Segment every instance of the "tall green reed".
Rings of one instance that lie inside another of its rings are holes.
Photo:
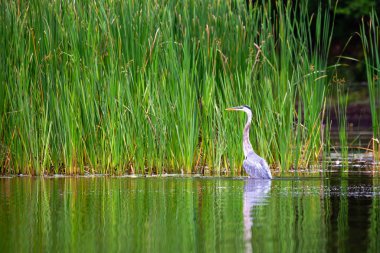
[[[372,120],[373,138],[373,147],[374,157],[376,160],[380,160],[380,105],[379,96],[380,98],[380,58],[379,54],[380,29],[380,25],[378,17],[374,9],[369,16],[368,22],[362,21],[362,24],[360,28],[360,33],[363,46],[364,58],[366,67],[366,71],[368,84],[369,96]]]
[[[60,2],[39,1],[35,2],[3,2],[1,20],[1,70],[0,78],[1,118],[0,141],[6,155],[1,158],[1,172],[40,174],[49,173],[132,173],[198,172],[205,168],[216,174],[226,170],[240,175],[242,162],[241,149],[241,132],[244,122],[243,115],[226,114],[223,109],[232,105],[249,104],[254,112],[254,123],[251,131],[253,144],[258,153],[268,159],[269,163],[285,172],[290,168],[306,167],[317,161],[323,147],[321,129],[327,87],[326,68],[332,28],[328,10],[319,9],[314,15],[308,14],[306,2],[296,6],[258,2],[248,12],[243,2],[232,6],[227,2],[201,1],[148,1],[144,3],[129,1],[122,3],[110,1]]]

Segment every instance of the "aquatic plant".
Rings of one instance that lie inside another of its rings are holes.
[[[1,172],[38,174],[53,173],[132,173],[196,172],[207,171],[218,174],[226,171],[235,174],[241,174],[241,127],[244,122],[240,115],[225,115],[224,108],[238,104],[250,104],[253,110],[252,143],[259,154],[266,158],[271,165],[285,171],[291,168],[305,167],[317,161],[323,148],[321,129],[328,81],[326,77],[327,60],[332,30],[332,21],[328,10],[320,7],[316,13],[309,14],[306,1],[296,5],[278,3],[274,5],[259,1],[248,11],[243,1],[233,4],[227,1],[129,1],[123,3],[112,1],[59,2],[42,0],[31,2],[1,1],[0,30],[0,114]]]
[[[336,113],[338,116],[338,127],[339,143],[340,155],[344,166],[343,166],[342,170],[347,170],[348,166],[348,143],[347,138],[348,140],[347,127],[347,117],[348,95],[349,92],[346,86],[344,78],[339,78],[337,73],[333,79],[336,86],[336,95],[337,99],[336,108]]]
[[[373,138],[373,147],[374,157],[376,160],[380,160],[380,91],[380,59],[379,52],[380,43],[379,45],[380,37],[380,25],[378,17],[374,9],[369,16],[368,23],[363,18],[362,23],[360,28],[360,32],[363,48],[367,79],[372,120]]]

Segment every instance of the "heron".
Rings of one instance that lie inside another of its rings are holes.
[[[243,149],[245,158],[243,164],[244,169],[250,178],[263,179],[273,179],[268,165],[265,159],[264,159],[255,153],[250,142],[249,136],[249,132],[251,124],[252,118],[252,112],[250,107],[246,105],[241,106],[233,107],[225,109],[228,111],[244,111],[247,115],[247,121],[244,128],[243,133]]]

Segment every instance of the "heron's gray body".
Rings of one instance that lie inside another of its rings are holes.
[[[236,107],[230,108],[230,110],[237,110],[244,111],[247,115],[247,121],[244,128],[243,135],[243,149],[245,157],[243,164],[244,169],[250,178],[267,179],[273,179],[268,165],[266,161],[261,157],[256,154],[253,149],[249,139],[249,131],[251,123],[252,118],[252,114],[251,109],[247,106]]]
[[[251,151],[245,159],[243,163],[243,166],[246,172],[249,176],[251,178],[267,179],[271,179],[272,178],[271,173],[269,169],[269,167],[266,161],[255,153],[254,151]]]

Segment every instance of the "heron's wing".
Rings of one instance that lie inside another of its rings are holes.
[[[261,164],[255,161],[249,160],[250,159],[245,159],[243,163],[243,166],[246,172],[249,176],[249,177],[253,178],[257,178],[259,177],[258,172],[261,166]]]
[[[244,160],[243,165],[244,168],[249,176],[252,178],[271,179],[272,177],[270,172],[269,167],[265,160],[255,154],[253,155],[248,155],[246,159]]]

